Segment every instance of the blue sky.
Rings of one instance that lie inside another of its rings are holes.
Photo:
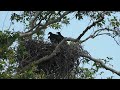
[[[113,57],[113,60],[109,62],[111,63],[109,64],[112,64],[114,69],[118,70],[119,72],[120,70],[120,54],[119,56],[120,52],[120,46],[118,46],[112,38],[107,36],[100,36],[94,39],[91,39],[84,43],[83,44],[84,48],[89,52],[90,52],[91,55],[96,58],[101,58],[105,59],[107,57]],[[60,31],[62,35],[66,37],[70,37],[74,38],[78,37],[81,32],[87,27],[89,23],[89,20],[86,16],[83,20],[79,21],[74,18],[71,19],[70,24],[66,26],[66,25],[61,28],[62,29],[56,30],[55,30],[48,28],[45,33],[45,37],[47,40],[47,35],[50,31],[54,33],[57,33],[55,32]],[[4,11],[6,12],[1,11],[0,14],[0,21],[1,19],[0,26],[0,30],[1,30],[3,26],[3,21],[4,23],[4,28],[8,28],[10,24],[10,19],[9,21],[10,13],[11,12]],[[105,78],[111,76],[111,75],[115,77],[112,78],[120,78],[118,75],[114,74],[111,73],[111,72],[104,69],[99,70],[106,72],[100,76],[99,74],[97,77],[98,78],[102,78],[100,77]],[[20,31],[24,29],[24,25],[20,24],[21,23],[16,23],[15,25],[11,27],[11,29],[14,28],[16,32],[17,31],[20,30]],[[83,38],[84,38],[90,34],[93,30],[92,28],[91,31],[86,34]],[[70,17],[73,17],[71,14]],[[118,15],[119,17],[119,14]]]

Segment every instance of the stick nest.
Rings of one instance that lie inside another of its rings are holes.
[[[77,43],[73,43],[69,44],[66,42],[60,47],[60,52],[55,55],[55,56],[46,61],[44,61],[40,63],[37,65],[37,69],[36,73],[44,72],[44,73],[46,77],[46,78],[53,79],[60,79],[64,78],[62,79],[73,77],[70,75],[72,75],[71,73],[73,69],[77,66],[79,66],[79,62],[78,62],[80,57],[80,53],[83,52],[82,46]],[[18,46],[17,53],[17,60],[19,63],[19,68],[23,68],[27,65],[33,61],[38,60],[42,58],[47,55],[50,55],[53,51],[57,45],[58,44],[52,44],[49,42],[33,40],[28,40],[30,41],[24,41],[22,44]]]

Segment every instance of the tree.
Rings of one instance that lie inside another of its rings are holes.
[[[103,68],[112,72],[120,76],[120,72],[106,65],[112,58],[108,57],[106,58],[109,60],[103,59],[97,59],[93,57],[83,48],[82,44],[90,39],[93,39],[99,36],[104,35],[102,36],[107,35],[114,39],[117,44],[119,45],[119,41],[115,39],[120,37],[120,32],[119,28],[120,24],[119,20],[115,15],[115,13],[119,13],[120,12],[106,11],[24,11],[20,13],[22,14],[12,13],[11,16],[11,20],[13,25],[15,22],[19,22],[24,24],[25,26],[25,30],[17,31],[17,32],[9,30],[10,29],[6,30],[0,32],[1,43],[0,50],[0,58],[1,74],[0,74],[2,78],[50,78],[54,79],[58,78],[60,79],[73,78],[73,79],[86,78],[88,79],[95,78],[93,74],[97,73],[100,68]],[[78,20],[83,20],[83,18],[88,17],[90,21],[90,25],[87,26],[79,35],[76,39],[66,37],[58,44],[53,44],[44,40],[44,34],[46,29],[49,28],[56,29],[56,30],[60,28],[64,25],[70,25],[70,19],[69,15],[74,15],[74,17]],[[81,64],[89,64],[89,62],[92,62],[94,67],[90,68],[91,69],[87,68],[81,67]],[[97,29],[93,31],[93,33],[84,39],[81,38],[86,35],[86,33],[92,29],[93,28]],[[17,47],[12,43],[16,42],[18,45]],[[108,25],[105,23],[109,23]],[[69,43],[66,41],[70,41]]]

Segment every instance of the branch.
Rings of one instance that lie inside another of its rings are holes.
[[[66,15],[72,12],[68,11],[65,11],[67,12],[64,12],[61,16],[54,20],[52,20],[46,23],[38,29],[37,29],[33,31],[29,30],[32,32],[22,33],[21,32],[20,37],[24,37],[29,36],[37,32],[42,29],[46,28],[48,25],[58,22]],[[38,23],[37,25],[32,28],[33,29],[40,24]]]
[[[98,36],[100,36],[100,35],[109,35],[110,36],[110,33],[101,33],[101,34],[99,34],[102,31],[99,31],[99,30],[96,31],[93,34],[87,37],[87,38],[81,41],[82,44],[84,42],[87,41],[88,39],[92,38],[92,39]],[[99,32],[98,31],[99,31]],[[98,32],[98,33],[97,32]],[[97,33],[97,34],[96,33]],[[96,35],[95,35],[96,34]]]
[[[90,38],[94,38],[101,35],[109,35],[110,37],[110,33],[101,33],[100,35],[100,32],[107,30],[108,31],[112,31],[113,33],[113,30],[108,28],[104,28],[96,30],[93,34],[89,36],[85,39],[80,42],[82,43],[90,39]]]
[[[98,36],[104,35],[108,35],[108,36],[112,37],[117,44],[118,45],[120,46],[120,45],[116,39],[115,40],[115,36],[112,36],[111,33],[101,33],[102,31],[106,31],[107,30],[109,32],[116,32],[114,31],[116,30],[107,28],[104,28],[97,30],[91,35],[86,38],[87,39],[81,40],[81,44],[82,43],[90,39],[90,38],[94,38]]]
[[[95,38],[93,37],[95,36],[91,35],[90,36],[80,42],[82,43],[86,41],[91,38]]]
[[[120,72],[116,71],[116,70],[105,65],[102,61],[103,60],[96,59],[92,57],[87,55],[81,54],[82,57],[85,57],[95,62],[100,64],[101,66],[107,70],[111,71],[111,72],[115,73],[120,76]]]
[[[30,22],[30,29],[34,27],[34,23],[42,11],[36,11],[34,18],[32,18],[32,20]]]
[[[81,38],[87,31],[98,23],[102,21],[104,19],[103,15],[99,20],[94,22],[83,31],[82,34],[81,33],[77,39],[80,40]]]

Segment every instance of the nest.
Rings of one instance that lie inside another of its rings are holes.
[[[44,72],[46,77],[44,78],[51,79],[63,79],[70,78],[71,76],[71,72],[75,67],[76,65],[79,66],[78,62],[80,57],[80,53],[81,53],[83,49],[82,48],[79,44],[74,44],[76,43],[69,44],[66,42],[60,47],[60,51],[59,53],[48,60],[40,63],[37,65],[37,69],[36,73]],[[52,44],[48,42],[42,41],[32,40],[28,40],[30,41],[26,41],[23,43],[24,49],[24,55],[23,52],[20,47],[18,47],[17,60],[19,63],[19,68],[23,68],[31,62],[36,60],[40,60],[38,59],[42,58],[47,55],[50,55],[53,51],[57,45],[58,44]],[[26,55],[25,53],[26,51]]]

